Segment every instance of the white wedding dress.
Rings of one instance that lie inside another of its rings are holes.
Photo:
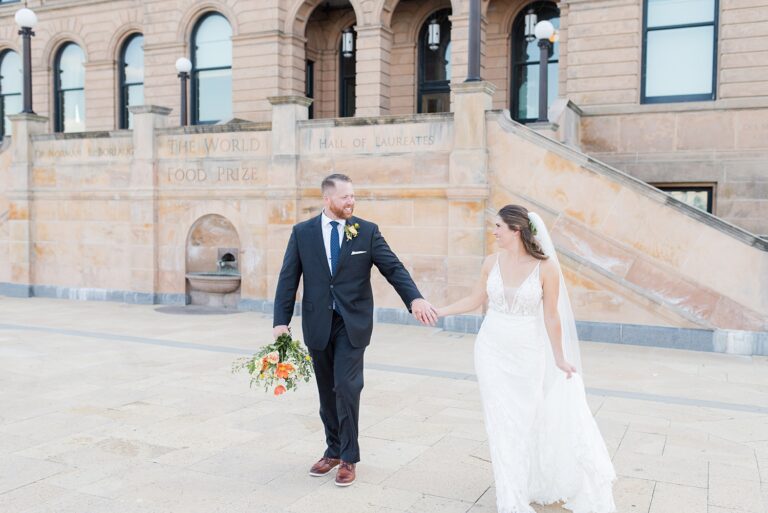
[[[576,513],[610,513],[615,511],[612,490],[615,472],[603,440],[586,401],[584,385],[579,375],[574,373],[570,380],[555,366],[543,319],[542,290],[539,264],[517,288],[505,287],[500,271],[498,258],[487,279],[488,311],[477,336],[475,348],[475,366],[480,389],[496,487],[498,513],[536,513],[529,503],[550,504],[564,500],[564,506]]]

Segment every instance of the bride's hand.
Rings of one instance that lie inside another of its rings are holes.
[[[576,368],[565,360],[559,360],[555,362],[559,369],[566,373],[566,378],[569,379],[571,378],[573,373],[577,372]]]

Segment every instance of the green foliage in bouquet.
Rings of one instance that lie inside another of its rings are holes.
[[[295,390],[300,381],[309,382],[313,371],[311,358],[299,341],[292,338],[290,334],[281,334],[274,343],[262,347],[254,356],[241,358],[233,363],[232,372],[235,373],[246,369],[250,376],[250,386],[259,385],[264,387],[265,392],[273,388],[274,395],[280,395],[289,390]]]

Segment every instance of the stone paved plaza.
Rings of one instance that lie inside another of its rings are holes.
[[[307,470],[324,449],[314,384],[277,398],[248,388],[246,376],[230,374],[232,360],[271,340],[270,316],[260,314],[182,315],[167,307],[38,299],[0,299],[0,513],[232,513],[495,512],[494,489],[472,360],[474,336],[418,327],[378,324],[367,357],[361,416],[362,463],[358,466],[358,482],[350,488],[338,489],[331,478],[309,478]],[[768,505],[768,359],[584,342],[583,349],[589,400],[620,476],[614,489],[619,513],[766,513]],[[538,512],[566,511],[556,506],[537,507]]]

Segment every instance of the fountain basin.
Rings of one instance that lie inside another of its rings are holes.
[[[241,281],[241,274],[229,273],[199,272],[186,273],[186,277],[189,281],[192,289],[203,292],[221,294],[227,294],[235,291],[239,288]]]

